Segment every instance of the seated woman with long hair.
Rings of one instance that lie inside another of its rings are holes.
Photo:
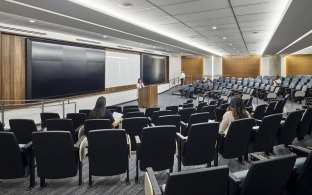
[[[110,120],[113,127],[117,126],[122,120],[122,118],[116,119],[114,119],[110,110],[108,109],[106,109],[106,98],[102,96],[97,99],[97,101],[95,107],[90,111],[89,116],[90,119],[108,119]]]
[[[230,104],[227,109],[227,111],[223,116],[221,123],[220,121],[219,129],[219,133],[224,134],[225,137],[227,133],[230,125],[233,121],[238,119],[249,118],[251,117],[249,112],[245,109],[245,106],[242,99],[239,97],[233,97],[230,102]]]

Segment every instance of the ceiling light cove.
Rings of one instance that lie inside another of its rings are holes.
[[[198,48],[208,52],[211,53],[222,56],[225,53],[220,53],[211,48],[199,43],[194,41],[189,38],[186,38],[177,33],[170,32],[169,30],[164,28],[160,28],[159,26],[155,27],[152,22],[145,22],[138,16],[134,15],[130,15],[120,9],[120,5],[106,4],[105,2],[98,0],[87,0],[89,1],[81,0],[67,0],[69,1],[77,4],[94,10],[102,13],[119,19],[135,25],[149,30],[160,34],[176,40],[184,43]],[[136,6],[131,5],[134,7]]]

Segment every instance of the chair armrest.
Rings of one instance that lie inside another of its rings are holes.
[[[80,148],[80,145],[86,136],[81,136],[83,137],[80,137],[76,143],[74,145],[75,148]]]
[[[33,145],[31,140],[30,142],[29,142],[21,147],[19,148],[23,151],[27,151],[31,150]]]
[[[144,180],[145,188],[145,192],[151,192],[151,194],[156,195],[161,195],[162,193],[158,183],[155,176],[152,168],[150,167],[149,166],[146,170],[145,177],[145,182]],[[148,194],[150,193],[146,193],[144,194]]]
[[[256,160],[266,160],[268,159],[263,156],[259,155],[258,155],[254,153],[252,153],[250,154],[251,158],[252,158]]]
[[[180,133],[176,133],[176,137],[177,139],[183,141],[184,143],[187,139],[187,137],[185,137]]]
[[[81,163],[84,159],[88,152],[87,147],[88,149],[88,141],[86,136],[83,136],[78,140],[76,144],[80,141],[79,140],[81,140],[80,142],[79,149],[79,159]]]
[[[188,124],[182,121],[180,121],[181,126],[182,126],[186,127]]]
[[[230,195],[234,195],[238,194],[239,188],[239,186],[242,181],[233,174],[230,171],[229,173],[229,181],[228,186],[229,184],[228,190],[228,194]]]
[[[127,139],[127,143],[129,150],[129,156],[130,158],[131,150],[131,140],[129,135],[127,133],[126,135]]]
[[[81,125],[75,129],[75,133],[78,134],[80,130],[84,125],[83,124]]]
[[[151,117],[147,117],[148,121],[151,122],[152,122],[152,121]]]
[[[153,123],[150,123],[149,126],[152,127],[157,126]]]
[[[308,148],[308,149],[303,147],[291,145],[288,146],[288,147],[290,151],[291,151],[297,154],[303,154],[308,155],[311,151],[312,150]]]
[[[140,137],[139,136],[135,136],[136,145],[140,145],[141,143]]]

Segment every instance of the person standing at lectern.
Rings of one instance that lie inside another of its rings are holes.
[[[180,77],[181,85],[182,87],[184,85],[185,75],[185,74],[182,70],[181,73]]]
[[[140,77],[138,80],[137,87],[138,89],[141,88],[145,87],[142,79]]]

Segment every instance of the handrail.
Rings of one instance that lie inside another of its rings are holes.
[[[68,99],[34,99],[30,100],[0,100],[1,110],[1,121],[4,125],[5,112],[6,108],[4,107],[10,107],[14,106],[15,107],[20,106],[24,106],[27,108],[39,108],[41,107],[41,112],[44,112],[45,108],[49,107],[58,106],[62,106],[62,114],[64,119],[65,117],[65,105],[68,104],[66,105],[74,104],[74,108],[75,114],[77,111],[77,102],[70,102],[70,100]],[[20,103],[16,104],[5,104],[6,102],[10,103],[11,102],[26,102],[23,104]],[[46,105],[49,104],[56,103],[58,102],[62,102],[57,104],[51,105]],[[39,104],[41,104],[41,106],[37,106]]]

